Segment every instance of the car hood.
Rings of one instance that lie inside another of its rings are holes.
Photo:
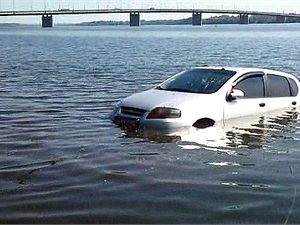
[[[179,107],[180,109],[180,105],[184,104],[193,100],[202,98],[209,102],[210,96],[212,95],[206,94],[199,94],[179,92],[159,90],[155,89],[151,89],[146,91],[134,94],[128,97],[121,101],[121,106],[131,107],[143,109],[149,111],[156,107]]]

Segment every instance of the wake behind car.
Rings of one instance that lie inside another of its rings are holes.
[[[193,126],[197,128],[206,128],[212,126],[217,122],[225,122],[229,119],[253,115],[264,115],[271,111],[282,109],[288,109],[297,108],[300,100],[299,91],[299,80],[290,74],[273,70],[254,68],[214,67],[196,67],[176,74],[159,85],[149,90],[134,94],[124,99],[117,103],[111,115],[112,121],[116,124],[129,129],[150,128],[161,130],[167,130]]]

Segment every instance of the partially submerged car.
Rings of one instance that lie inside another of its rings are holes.
[[[197,128],[206,128],[212,126],[217,122],[225,123],[226,120],[245,116],[265,114],[271,111],[282,109],[289,109],[296,108],[299,104],[299,80],[292,75],[282,72],[272,70],[253,68],[211,67],[196,67],[179,73],[173,76],[159,85],[149,90],[134,94],[124,99],[117,103],[111,115],[112,121],[116,124],[129,129],[150,128],[161,130],[167,130],[193,126]]]

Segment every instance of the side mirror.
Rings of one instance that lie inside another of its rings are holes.
[[[243,91],[242,91],[238,89],[232,89],[232,90],[228,97],[227,98],[228,101],[230,101],[234,100],[238,98],[241,98],[245,96]]]

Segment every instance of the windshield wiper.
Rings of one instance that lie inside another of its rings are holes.
[[[180,88],[170,88],[165,90],[171,91],[180,92],[190,92],[188,90]]]
[[[156,86],[155,89],[162,90],[166,90],[164,89],[160,86]]]
[[[184,89],[180,88],[168,88],[166,89],[162,89],[168,91],[180,92],[193,93],[198,93],[191,90]]]
[[[179,92],[194,93],[199,93],[191,90],[190,90],[179,88],[163,88],[160,86],[156,86],[155,89],[159,90],[170,91]]]

